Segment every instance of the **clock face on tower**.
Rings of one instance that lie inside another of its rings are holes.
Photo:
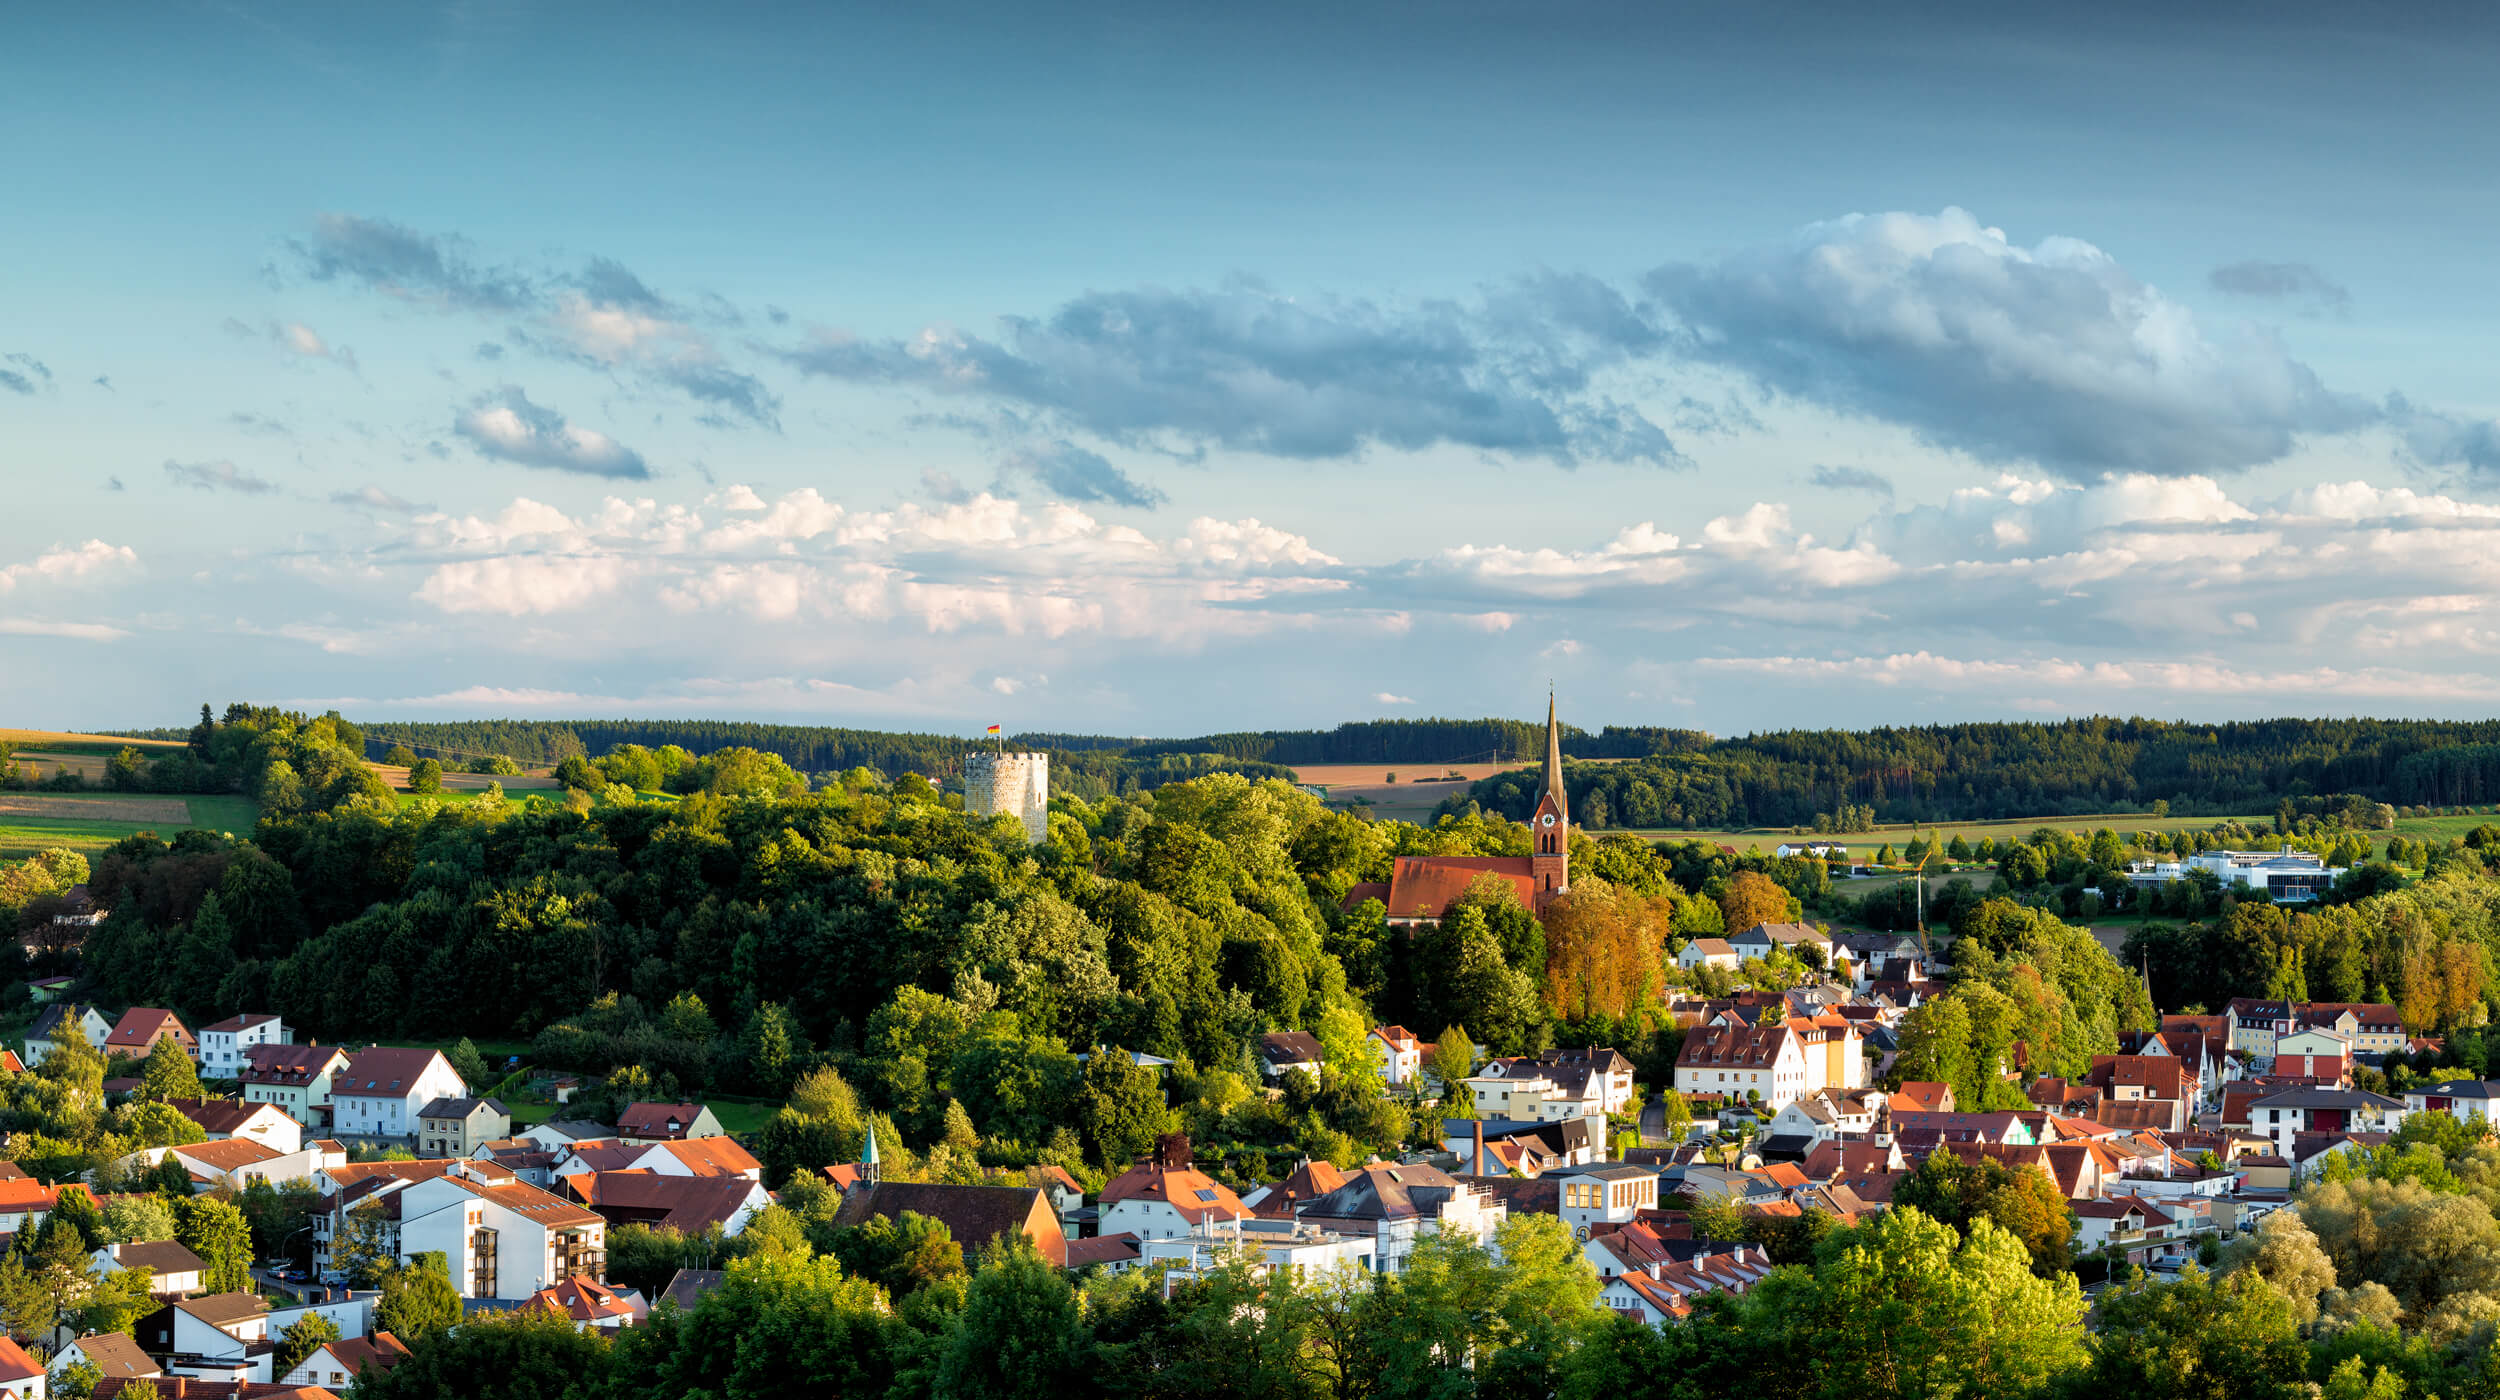
[[[1549,827],[1553,825],[1556,819],[1554,814],[1550,813],[1546,813],[1541,818],[1541,824]]]

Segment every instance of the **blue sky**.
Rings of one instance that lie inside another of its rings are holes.
[[[0,55],[0,478],[0,721],[45,727],[172,723],[205,698],[336,705],[367,718],[674,713],[977,731],[979,725],[1168,734],[1406,714],[1529,713],[1550,678],[1582,723],[1669,723],[1717,730],[2061,714],[2485,713],[2500,624],[2489,228],[2500,222],[2493,20],[2470,8],[2116,7],[2057,17],[1987,7],[1321,6],[855,7],[397,6],[380,15],[237,3],[25,20]]]

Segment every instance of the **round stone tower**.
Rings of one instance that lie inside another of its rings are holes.
[[[964,761],[965,810],[977,816],[1010,815],[1022,822],[1030,842],[1039,843],[1047,839],[1048,755],[1042,752],[1013,753],[975,751],[966,754]]]

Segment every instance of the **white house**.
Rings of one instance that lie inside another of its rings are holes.
[[[1879,1095],[1858,1094],[1822,1087],[1797,1098],[1780,1109],[1767,1129],[1769,1136],[1804,1136],[1819,1142],[1835,1139],[1844,1134],[1869,1134],[1874,1132]]]
[[[2291,1157],[2294,1136],[2310,1132],[2341,1133],[2396,1130],[2408,1112],[2404,1102],[2364,1091],[2302,1087],[2256,1100],[2249,1107],[2252,1131],[2272,1138],[2279,1153]]]
[[[322,1344],[279,1381],[290,1386],[317,1386],[340,1395],[347,1394],[360,1372],[369,1367],[387,1370],[409,1356],[409,1349],[387,1330],[368,1338],[351,1333],[338,1341]]]
[[[242,1099],[273,1104],[304,1128],[327,1128],[335,1075],[349,1064],[349,1056],[340,1046],[261,1044],[244,1048],[242,1064],[235,1076],[240,1082]]]
[[[1733,970],[1740,966],[1741,958],[1734,947],[1726,939],[1713,937],[1694,938],[1676,953],[1676,963],[1679,968],[1687,970],[1705,966]]]
[[[151,1292],[160,1295],[197,1293],[202,1287],[202,1276],[207,1265],[192,1251],[175,1240],[119,1243],[94,1250],[90,1265],[99,1277],[131,1269],[144,1269],[152,1274]]]
[[[604,1280],[606,1221],[592,1211],[535,1187],[496,1175],[484,1164],[459,1161],[438,1177],[414,1182],[397,1193],[399,1221],[398,1246],[403,1258],[438,1250],[449,1264],[455,1289],[468,1298],[523,1299],[572,1275]]]
[[[260,1345],[270,1339],[266,1301],[250,1293],[226,1293],[178,1300],[138,1320],[133,1330],[142,1350],[153,1356],[174,1358],[167,1368],[172,1374],[211,1379],[269,1383],[274,1350]]]
[[[58,1036],[76,1032],[92,1047],[101,1049],[114,1024],[107,1020],[93,1007],[62,1003],[56,1003],[45,1008],[29,1028],[23,1041],[23,1062],[30,1068],[40,1065]]]
[[[276,1015],[248,1013],[231,1017],[205,1027],[199,1032],[200,1068],[204,1075],[217,1078],[236,1078],[245,1061],[244,1052],[253,1046],[291,1044],[292,1034]]]
[[[1732,1100],[1756,1102],[1773,1113],[1815,1085],[1809,1079],[1805,1054],[1798,1037],[1783,1025],[1726,1025],[1698,1027],[1689,1033],[1680,1052],[1674,1076],[1674,1089],[1687,1096],[1708,1095]]]
[[[1229,1188],[1194,1169],[1185,1140],[1164,1139],[1151,1152],[1106,1184],[1098,1199],[1098,1234],[1130,1233],[1142,1241],[1181,1237],[1207,1222],[1225,1222],[1251,1213]]]
[[[2162,884],[2186,878],[2190,873],[2201,870],[2215,875],[2224,887],[2252,891],[2279,902],[2296,903],[2313,902],[2347,871],[2342,867],[2328,867],[2315,855],[2285,846],[2274,852],[2219,850],[2196,853],[2175,861],[2137,862],[2129,867],[2129,882],[2138,885]]]
[[[44,1368],[11,1339],[0,1337],[0,1396],[13,1400],[45,1400],[49,1378]]]
[[[1782,843],[1775,847],[1774,855],[1781,858],[1811,856],[1820,859],[1828,859],[1846,856],[1847,850],[1844,844],[1834,841],[1802,841]]]
[[[1234,1259],[1248,1259],[1261,1276],[1303,1280],[1321,1278],[1341,1270],[1368,1274],[1373,1270],[1376,1241],[1370,1237],[1309,1228],[1296,1220],[1251,1217],[1223,1223],[1209,1222],[1184,1235],[1131,1243],[1138,1267],[1162,1276],[1168,1289],[1179,1281],[1207,1276]],[[1120,1262],[1114,1258],[1111,1272],[1123,1271]]]
[[[209,1140],[247,1139],[257,1141],[281,1154],[299,1151],[303,1144],[302,1126],[274,1103],[217,1099],[208,1100],[170,1098],[167,1103],[199,1126]]]
[[[420,1108],[437,1099],[467,1097],[466,1087],[439,1050],[375,1047],[353,1055],[348,1066],[334,1077],[331,1088],[333,1131],[341,1136],[407,1138],[417,1133]]]
[[[1402,1025],[1375,1026],[1369,1033],[1369,1042],[1380,1057],[1383,1083],[1393,1086],[1402,1086],[1414,1081],[1421,1071],[1423,1046],[1419,1038]]]
[[[1622,1225],[1635,1219],[1638,1211],[1657,1208],[1659,1176],[1653,1168],[1623,1164],[1608,1164],[1554,1174],[1559,1196],[1558,1206],[1562,1221],[1573,1229],[1576,1239],[1589,1240],[1596,1225]]]
[[[1479,1245],[1486,1245],[1507,1215],[1507,1205],[1479,1184],[1461,1181],[1432,1166],[1374,1163],[1353,1172],[1335,1189],[1294,1207],[1300,1223],[1340,1235],[1370,1236],[1374,1270],[1386,1275],[1402,1275],[1419,1239],[1432,1234],[1453,1235]]]
[[[84,1336],[63,1344],[53,1355],[48,1367],[52,1381],[56,1381],[69,1367],[83,1362],[94,1367],[103,1379],[135,1380],[158,1377],[164,1374],[160,1365],[140,1349],[135,1339],[127,1333],[113,1332]]]

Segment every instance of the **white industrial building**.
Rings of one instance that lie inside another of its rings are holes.
[[[2139,862],[2129,867],[2130,883],[2152,885],[2183,879],[2200,868],[2215,875],[2225,887],[2256,891],[2280,902],[2310,902],[2332,887],[2336,879],[2347,872],[2344,867],[2328,867],[2318,857],[2286,847],[2274,852],[2220,850],[2201,852],[2173,861]]]

